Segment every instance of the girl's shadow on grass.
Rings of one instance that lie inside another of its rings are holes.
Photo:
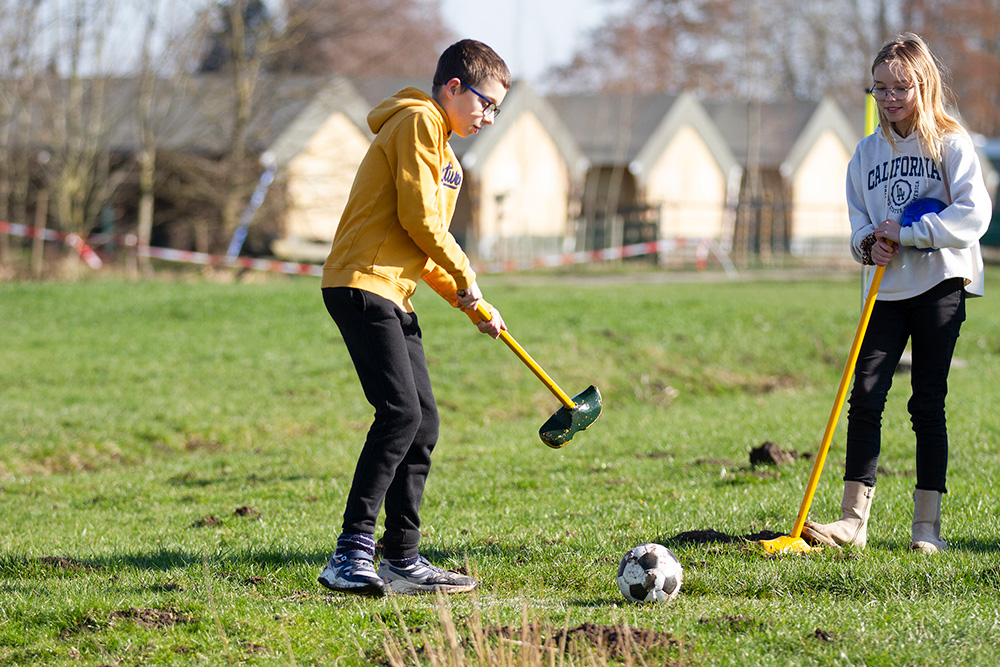
[[[1000,552],[1000,542],[976,538],[974,539],[962,539],[944,537],[948,544],[948,551],[976,553],[989,553]],[[910,545],[910,540],[902,541],[896,540],[886,541],[877,540],[868,543],[877,545],[888,550],[902,550],[909,551]]]
[[[104,556],[97,556],[77,561],[71,557],[67,560],[81,563],[93,569],[107,569],[130,568],[145,570],[167,570],[177,568],[199,567],[207,562],[213,569],[220,566],[235,567],[243,565],[261,565],[276,566],[305,564],[322,566],[330,556],[330,552],[320,551],[308,552],[267,550],[235,552],[228,555],[206,554],[174,549],[162,549],[151,552],[122,553]]]

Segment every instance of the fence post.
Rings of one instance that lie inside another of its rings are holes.
[[[44,258],[44,232],[46,228],[47,220],[47,211],[49,194],[47,188],[43,188],[38,191],[36,200],[35,221],[35,234],[32,246],[31,273],[33,279],[38,279],[42,277]]]
[[[124,239],[126,266],[126,274],[128,279],[133,280],[137,280],[139,275],[137,254],[138,238],[135,234],[127,234]]]

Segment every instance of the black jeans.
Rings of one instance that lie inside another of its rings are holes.
[[[439,419],[428,373],[416,314],[405,312],[393,302],[366,291],[352,288],[339,287],[322,289],[326,307],[342,334],[367,399],[375,409],[374,420],[369,430],[357,464],[344,515],[343,532],[374,534],[379,513],[384,501],[387,521],[383,538],[383,556],[392,559],[408,558],[418,554],[420,504],[438,434]]]
[[[881,418],[894,373],[909,338],[911,342],[911,380],[912,394],[907,405],[916,439],[916,488],[945,492],[948,457],[948,442],[945,412],[948,374],[961,325],[965,318],[965,297],[962,278],[945,280],[921,295],[901,301],[876,301],[856,365],[848,419],[845,481],[858,481],[874,487],[880,448]]]

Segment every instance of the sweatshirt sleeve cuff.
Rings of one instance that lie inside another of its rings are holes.
[[[905,246],[915,246],[914,235],[914,231],[912,225],[907,227],[901,227],[899,233],[900,245]]]

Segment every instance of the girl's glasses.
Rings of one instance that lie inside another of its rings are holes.
[[[890,93],[897,101],[905,98],[913,88],[912,86],[908,87],[896,87],[890,88],[882,86],[871,87],[868,92],[876,99],[881,100],[888,99]]]

